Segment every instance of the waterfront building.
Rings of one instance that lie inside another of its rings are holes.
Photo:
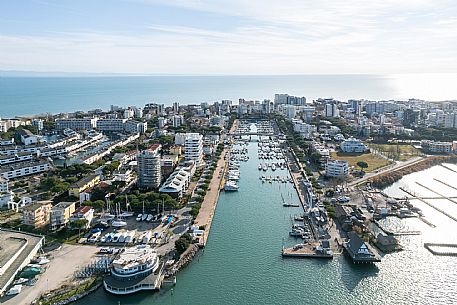
[[[79,198],[80,193],[87,189],[96,185],[100,182],[100,176],[96,174],[93,174],[86,176],[81,179],[78,181],[70,185],[68,192],[69,196],[73,196],[74,197]]]
[[[137,161],[138,165],[137,169],[138,179],[138,185],[140,188],[151,189],[155,189],[159,188],[162,179],[161,170],[160,156],[161,144],[155,144],[137,154]]]
[[[361,153],[365,152],[369,149],[368,148],[361,140],[351,137],[351,138],[344,140],[340,145],[341,151],[348,153]]]
[[[81,130],[88,130],[95,129],[96,127],[97,119],[95,118],[90,118],[78,119],[75,118],[71,119],[57,119],[56,122],[56,129],[62,131],[66,129]]]
[[[328,177],[334,177],[343,178],[347,176],[349,172],[349,166],[347,161],[343,160],[336,160],[328,159],[325,164],[325,175]]]
[[[357,233],[350,231],[348,235],[349,240],[344,243],[344,247],[347,252],[352,259],[354,263],[365,263],[380,262],[381,260],[378,255],[372,252],[366,243],[359,237]]]
[[[22,220],[22,224],[30,226],[34,228],[40,228],[50,223],[50,213],[52,206],[51,202],[37,202],[32,204],[28,205],[23,208]]]
[[[52,230],[55,230],[60,227],[68,224],[71,216],[75,210],[75,202],[59,202],[59,203],[51,208],[50,215],[50,225]]]
[[[104,278],[104,287],[108,292],[119,295],[131,294],[143,290],[155,290],[159,288],[161,284],[161,276],[159,268],[159,259],[155,250],[148,245],[138,245],[126,249],[113,260],[110,274]]]
[[[185,149],[185,159],[189,161],[191,161],[189,160],[195,161],[196,166],[200,166],[202,162],[203,156],[203,137],[201,134],[197,133],[187,133],[184,145]]]
[[[9,230],[0,229],[0,238],[2,245],[0,248],[0,296],[3,296],[4,294],[11,285],[21,270],[28,265],[37,254],[41,248],[44,242],[44,237],[38,235]]]
[[[11,179],[47,171],[51,168],[49,162],[45,161],[41,161],[33,162],[25,161],[23,162],[19,162],[17,163],[0,166],[0,175],[4,178]]]

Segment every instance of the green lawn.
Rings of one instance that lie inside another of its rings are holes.
[[[367,153],[359,154],[353,153],[331,152],[331,158],[338,160],[345,160],[349,162],[349,166],[355,166],[356,169],[359,169],[356,162],[363,161],[368,164],[368,168],[364,169],[365,172],[371,172],[377,169],[385,166],[391,163],[391,162],[377,155],[371,153]]]
[[[409,159],[422,154],[421,151],[408,144],[369,144],[370,148],[377,151],[391,159],[396,160],[405,161]]]

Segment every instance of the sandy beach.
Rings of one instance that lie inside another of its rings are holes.
[[[70,280],[77,269],[90,263],[95,258],[95,254],[99,250],[95,247],[87,246],[63,245],[61,249],[51,252],[52,257],[45,272],[39,276],[35,285],[30,287],[24,285],[21,293],[7,300],[3,304],[8,305],[29,304],[46,292],[60,287],[65,281]]]

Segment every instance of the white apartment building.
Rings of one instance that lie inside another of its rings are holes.
[[[203,137],[201,134],[197,133],[187,133],[184,145],[185,149],[185,159],[189,161],[191,160],[195,161],[196,166],[197,166],[201,165],[203,157]]]
[[[190,163],[184,166],[177,167],[174,171],[163,184],[159,191],[159,192],[168,194],[174,198],[182,198],[185,194],[189,186],[191,179],[195,172],[195,167],[193,162],[188,162]]]
[[[182,115],[174,115],[172,118],[172,123],[173,127],[177,127],[181,126],[184,122],[184,116]]]
[[[147,122],[140,122],[129,120],[125,122],[125,132],[130,133],[136,133],[143,134],[146,132],[147,128]]]
[[[351,138],[344,140],[340,145],[340,147],[343,152],[350,153],[361,153],[365,152],[369,149],[368,148],[361,140],[357,139],[351,137]]]
[[[96,123],[96,128],[100,131],[112,131],[123,132],[125,128],[124,124],[128,120],[126,119],[98,119]]]
[[[0,176],[7,179],[11,179],[47,171],[50,169],[50,163],[43,161],[37,162],[24,162],[16,163],[12,165],[5,165],[0,167]]]
[[[20,153],[22,154],[6,155],[0,155],[0,165],[2,165],[19,162],[24,161],[32,160],[33,159],[33,155],[30,153]]]
[[[329,177],[338,177],[342,178],[347,176],[349,172],[349,166],[347,161],[343,160],[336,160],[328,159],[325,165],[325,175]]]
[[[297,132],[301,133],[304,137],[305,138],[309,139],[312,138],[313,134],[313,133],[317,132],[317,128],[316,126],[305,123],[300,120],[293,120],[294,126],[294,131]]]
[[[140,188],[151,189],[155,189],[159,188],[162,179],[161,172],[160,154],[161,146],[160,144],[154,144],[146,150],[142,151],[137,154],[137,161],[138,165],[137,169],[138,179],[138,185]]]
[[[96,128],[97,119],[95,118],[85,118],[83,119],[60,119],[56,120],[56,129],[59,130],[63,130],[69,128],[69,129],[78,130],[90,130]]]

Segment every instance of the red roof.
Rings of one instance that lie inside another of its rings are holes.
[[[83,207],[78,207],[73,214],[81,214],[83,215],[87,213],[92,209],[94,208],[91,206],[81,206]]]
[[[148,150],[153,151],[159,150],[161,148],[161,144],[155,143],[156,144],[152,144],[148,149]]]

